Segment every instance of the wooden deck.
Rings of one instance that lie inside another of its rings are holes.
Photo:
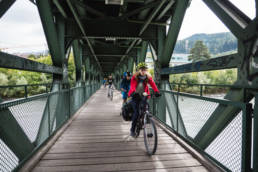
[[[121,105],[121,97],[119,92],[115,92],[114,99],[112,102],[106,97],[106,89],[102,88],[90,99],[88,103],[63,134],[52,147],[43,157],[34,169],[35,172],[42,171],[87,171],[91,172],[100,171],[134,171],[149,172],[153,171],[162,172],[168,171],[179,172],[203,172],[208,171],[184,149],[162,130],[158,127],[158,148],[156,154],[150,157],[146,155],[145,149],[142,136],[135,140],[127,142],[126,143],[125,138],[129,133],[130,123],[123,121],[121,116],[119,116]]]

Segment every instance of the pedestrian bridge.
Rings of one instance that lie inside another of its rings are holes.
[[[229,171],[258,172],[258,108],[257,104],[258,72],[258,33],[257,28],[258,0],[255,1],[256,17],[252,19],[238,8],[233,0],[202,0],[209,9],[217,16],[236,38],[238,43],[237,52],[229,54],[222,54],[213,58],[172,67],[170,63],[185,14],[191,4],[191,0],[30,0],[38,10],[47,42],[51,59],[51,64],[45,64],[0,51],[0,68],[12,69],[51,74],[51,83],[43,83],[20,85],[3,84],[0,77],[0,171],[138,171]],[[151,53],[153,64],[153,77],[163,97],[150,100],[151,110],[157,126],[159,140],[157,154],[150,157],[146,155],[141,138],[129,142],[125,138],[129,132],[129,123],[123,121],[119,114],[121,106],[120,92],[116,91],[114,101],[109,101],[105,95],[106,89],[101,87],[101,81],[106,77],[112,74],[116,88],[120,89],[121,75],[125,71],[135,72],[135,66],[141,62],[145,62],[147,50]],[[170,78],[178,74],[229,69],[235,68],[237,72],[237,79],[233,85],[195,83],[170,83]],[[16,1],[17,0],[0,0],[0,19]],[[70,81],[70,69],[68,63],[72,55],[74,56],[75,79]],[[210,87],[219,87],[223,95],[216,97],[207,93]],[[5,97],[8,91],[14,92],[14,97]],[[191,89],[189,93],[183,92],[185,88]],[[198,59],[204,59],[200,53]],[[35,93],[37,86],[40,91]]]

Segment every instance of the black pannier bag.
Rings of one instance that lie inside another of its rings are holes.
[[[127,102],[123,105],[122,110],[122,116],[125,121],[131,121],[132,119],[133,112],[133,108],[131,104],[131,100]]]

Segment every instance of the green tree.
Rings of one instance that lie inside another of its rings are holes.
[[[36,56],[33,54],[31,54],[27,57],[30,59],[36,59]]]
[[[193,48],[191,49],[190,54],[192,55],[188,56],[189,61],[190,60],[192,60],[192,62],[200,61],[209,59],[210,57],[210,55],[208,49],[203,43],[202,41],[196,41]]]

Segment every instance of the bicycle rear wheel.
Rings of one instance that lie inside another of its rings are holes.
[[[144,141],[145,147],[147,151],[148,155],[154,155],[156,151],[158,142],[157,131],[156,127],[152,119],[148,117],[146,118],[148,119],[144,120],[144,131],[143,133],[144,137]]]
[[[113,90],[111,90],[110,99],[112,102],[113,98]]]

